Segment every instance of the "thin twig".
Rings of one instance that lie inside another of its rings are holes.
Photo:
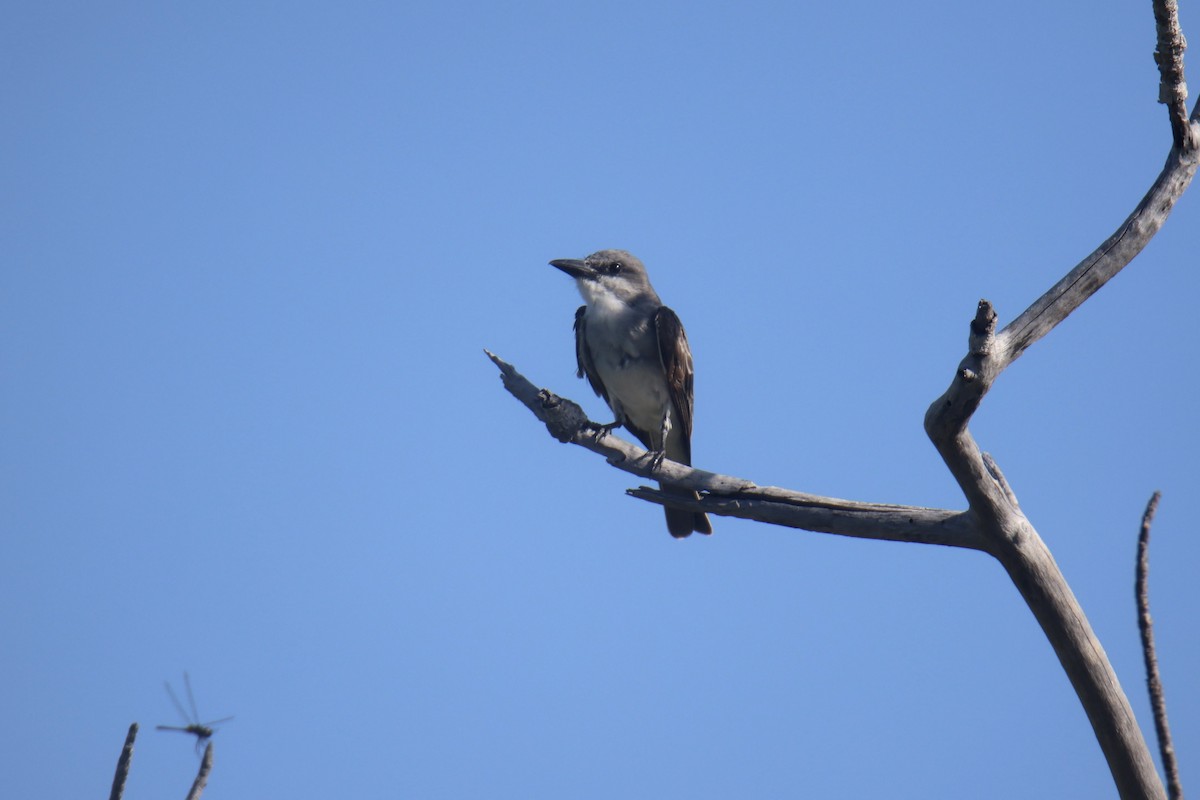
[[[207,746],[196,778],[190,791],[186,797],[186,800],[199,800],[206,785],[213,762],[213,743],[210,741]]]
[[[1153,633],[1153,625],[1149,609],[1148,586],[1148,547],[1151,524],[1161,496],[1161,492],[1155,491],[1148,504],[1143,517],[1138,542],[1135,588],[1138,610],[1138,621],[1147,675],[1147,681],[1163,767],[1166,774],[1169,796],[1173,800],[1182,800],[1183,796],[1176,759],[1167,718],[1165,698],[1159,672]]]
[[[130,768],[134,744],[139,727],[135,721],[129,728],[126,739],[119,758],[110,795],[110,800],[121,800]]]

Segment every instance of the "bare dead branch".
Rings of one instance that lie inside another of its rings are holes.
[[[821,532],[864,538],[946,545],[985,550],[1000,560],[1045,631],[1087,712],[1123,798],[1154,798],[1165,797],[1136,720],[1103,649],[1048,549],[1020,510],[1013,493],[994,459],[975,450],[968,460],[978,464],[981,482],[986,478],[1003,512],[984,517],[968,512],[856,502],[805,494],[775,487],[760,487],[750,481],[697,470],[665,460],[661,472],[651,473],[647,452],[608,433],[596,441],[600,426],[590,422],[577,404],[534,386],[510,365],[488,352],[500,371],[506,388],[544,422],[555,437],[605,455],[616,467],[649,479],[669,474],[671,481],[705,493],[700,501],[689,501],[644,487],[628,491],[632,496],[658,503]],[[969,433],[961,440],[975,447]]]
[[[130,725],[124,745],[119,758],[110,794],[110,800],[122,800],[123,794],[131,764],[135,740],[139,729],[139,725],[135,722]]]
[[[1150,699],[1169,796],[1173,800],[1182,800],[1183,795],[1174,748],[1168,722],[1164,692],[1160,677],[1153,633],[1153,624],[1149,609],[1148,584],[1149,557],[1148,550],[1151,524],[1162,494],[1156,490],[1150,499],[1143,516],[1138,542],[1135,589],[1138,611],[1138,624],[1141,637]]]
[[[985,528],[985,533],[1001,543],[992,552],[1002,564],[1049,640],[1087,715],[1110,770],[1120,797],[1124,800],[1166,799],[1165,793],[1146,743],[1128,700],[1101,644],[1048,548],[1031,524],[1022,515],[1005,518],[998,532]]]
[[[631,495],[657,503],[848,536],[952,545],[984,550],[999,559],[1046,634],[1088,716],[1122,799],[1166,798],[1147,745],[1109,660],[1046,545],[1022,511],[998,464],[979,449],[967,426],[997,377],[1013,362],[1129,264],[1159,230],[1200,167],[1200,103],[1188,119],[1183,64],[1184,41],[1174,0],[1154,0],[1158,42],[1156,56],[1161,72],[1160,99],[1169,106],[1174,145],[1159,176],[1129,216],[1110,237],[998,333],[996,311],[982,299],[970,327],[968,350],[946,391],[928,408],[924,427],[967,499],[968,512],[957,512],[848,502],[759,487],[747,481],[696,471],[670,461],[652,475],[641,450],[600,432],[577,404],[516,380],[515,370],[489,354],[504,375],[505,386],[547,424],[553,436],[605,454],[617,467],[645,477],[663,477],[706,494],[694,502],[644,487],[628,491]]]
[[[1148,192],[1130,215],[1110,237],[998,334],[1000,364],[997,373],[1017,359],[1031,345],[1051,330],[1125,267],[1145,246],[1158,231],[1193,178],[1200,163],[1200,149],[1193,147],[1185,149],[1173,148],[1162,171]]]
[[[643,478],[664,480],[703,493],[701,501],[693,501],[678,495],[665,495],[647,487],[629,490],[629,495],[671,507],[688,508],[809,530],[855,537],[982,549],[984,542],[965,512],[909,506],[857,502],[802,493],[776,487],[763,487],[745,479],[703,471],[666,459],[652,471],[649,452],[610,433],[601,434],[601,426],[587,419],[579,404],[535,386],[509,364],[488,351],[484,351],[500,370],[505,388],[544,422],[552,435],[560,441],[576,444],[606,457],[613,466]]]
[[[1023,512],[994,460],[984,457],[968,429],[968,423],[999,374],[1122,270],[1156,234],[1200,167],[1200,125],[1186,118],[1186,90],[1182,66],[1183,41],[1174,0],[1155,0],[1163,101],[1169,104],[1175,143],[1158,178],[1122,225],[1101,245],[1002,330],[995,332],[996,313],[987,301],[981,301],[971,325],[967,354],[960,364],[948,389],[930,406],[925,419],[926,431],[962,490],[986,543],[985,548],[1000,560],[1046,633],[1089,717],[1122,798],[1164,797],[1164,792],[1143,737],[1109,661],[1051,555]]]
[[[963,428],[999,374],[1125,267],[1158,232],[1200,167],[1200,102],[1196,107],[1189,123],[1185,110],[1186,88],[1182,69],[1183,35],[1179,27],[1175,0],[1154,0],[1159,33],[1159,52],[1168,54],[1160,58],[1166,102],[1173,105],[1172,120],[1181,119],[1184,133],[1175,135],[1176,143],[1151,188],[1114,233],[1000,332],[994,333],[996,314],[989,302],[981,299],[972,328],[968,354],[961,363],[949,390],[932,405],[925,425],[933,438],[937,429],[940,439],[950,439],[953,432]]]
[[[581,406],[574,402],[534,385],[510,364],[485,349],[485,353],[500,370],[505,388],[540,419],[554,438],[561,442],[575,444],[605,457],[608,462],[619,469],[649,479],[660,479],[701,492],[735,493],[744,489],[756,488],[752,482],[737,478],[703,471],[664,458],[658,469],[651,471],[652,460],[646,450],[622,440],[610,433],[604,433],[602,426],[588,419]]]
[[[1173,148],[1165,167],[1146,196],[1114,234],[1000,332],[995,334],[996,312],[987,300],[981,300],[970,328],[967,356],[961,361],[949,388],[930,407],[925,418],[925,429],[973,508],[992,515],[1001,514],[1009,503],[1007,494],[988,468],[966,426],[997,377],[1031,345],[1044,336],[1130,262],[1160,228],[1200,166],[1200,148]]]
[[[1020,509],[1017,499],[995,460],[983,455],[966,425],[989,387],[1007,363],[998,336],[993,336],[995,314],[989,303],[981,301],[970,327],[967,356],[961,362],[949,389],[931,405],[925,420],[927,433],[965,494],[986,549],[1001,562],[1050,641],[1087,714],[1122,798],[1159,798],[1165,796],[1142,733],[1107,656],[1048,548]]]
[[[630,496],[661,504],[752,520],[815,532],[878,540],[951,546],[980,550],[984,544],[967,512],[953,512],[937,509],[839,501],[832,506],[826,497],[807,502],[766,499],[761,491],[752,490],[733,496],[708,495],[701,501],[693,501],[666,494],[654,488],[643,486],[626,491]],[[791,495],[800,494],[778,490]]]
[[[1021,355],[1026,348],[1046,334],[1132,260],[1161,226],[1195,174],[1200,152],[1200,102],[1196,105],[1190,119],[1186,109],[1187,91],[1183,62],[1186,40],[1179,23],[1177,0],[1153,0],[1157,39],[1154,57],[1161,75],[1159,101],[1168,106],[1174,145],[1163,169],[1153,185],[1134,211],[1106,241],[999,334],[1005,353],[1002,369]]]
[[[210,741],[207,745],[195,780],[185,800],[199,800],[206,785],[213,763],[213,743]]]
[[[949,388],[928,409],[924,421],[926,432],[963,491],[971,508],[995,517],[1007,513],[1010,492],[994,478],[967,426],[992,383],[1003,368],[1001,359],[997,358],[997,345],[994,333],[997,315],[988,300],[980,300],[970,327],[967,354],[960,363]]]
[[[1184,73],[1184,54],[1187,44],[1178,20],[1178,9],[1176,0],[1154,0],[1153,5],[1156,26],[1157,42],[1154,58],[1160,72],[1159,102],[1167,105],[1175,147],[1195,149],[1198,145],[1196,131],[1189,125],[1186,104],[1188,93]]]

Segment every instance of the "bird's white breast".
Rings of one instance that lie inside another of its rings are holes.
[[[597,298],[598,302],[589,305],[585,319],[585,332],[594,366],[607,391],[610,406],[618,418],[625,417],[636,427],[650,434],[657,444],[663,424],[663,417],[670,409],[671,403],[658,351],[657,332],[652,328],[650,316],[618,302],[605,302],[605,298]],[[604,345],[620,341],[625,345],[618,349]]]

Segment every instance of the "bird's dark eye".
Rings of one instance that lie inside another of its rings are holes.
[[[608,272],[615,274],[620,272],[622,268],[622,264],[617,261],[613,261],[608,266]]]

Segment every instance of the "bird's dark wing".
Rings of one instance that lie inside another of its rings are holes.
[[[589,350],[587,346],[585,332],[585,318],[586,306],[581,306],[576,312],[574,326],[577,361],[577,376],[581,378],[586,377],[594,392],[608,403],[608,393],[595,367]]]
[[[670,396],[677,414],[676,422],[684,433],[690,460],[690,443],[693,415],[693,360],[683,327],[677,315],[666,306],[661,306],[654,315],[659,353]]]

